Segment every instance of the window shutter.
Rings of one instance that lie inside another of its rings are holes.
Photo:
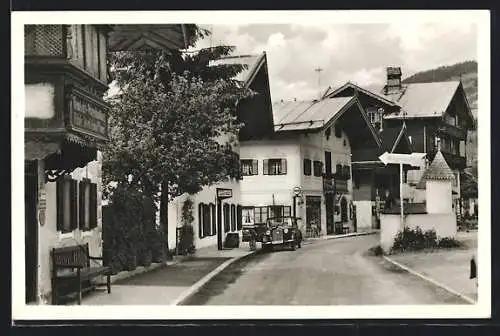
[[[242,230],[242,209],[241,205],[238,205],[237,208],[237,229],[238,231]]]
[[[351,177],[350,168],[350,166],[346,166],[346,178],[348,181]]]
[[[56,224],[57,228],[57,231],[63,231],[64,223],[64,184],[66,181],[65,182],[64,178],[61,178],[57,180],[56,184],[56,188],[57,210],[57,220]]]
[[[287,173],[287,163],[286,159],[281,159],[281,163],[282,175],[286,175]]]
[[[198,233],[200,239],[203,238],[203,203],[199,203],[198,208],[198,218],[199,222]]]
[[[70,229],[71,231],[75,230],[78,226],[78,216],[77,218],[78,210],[77,197],[78,185],[76,180],[71,179],[70,182]]]
[[[79,182],[79,229],[84,231],[85,227],[85,187],[86,183],[84,181],[80,181],[82,182]]]
[[[92,229],[96,228],[98,224],[97,219],[97,210],[98,206],[97,197],[97,184],[95,183],[91,183],[89,187],[90,196],[89,199],[90,203],[89,210],[90,210],[89,223],[90,229]]]
[[[258,160],[252,160],[252,175],[258,175]]]
[[[269,161],[270,160],[267,159],[263,160],[263,175],[269,175]]]

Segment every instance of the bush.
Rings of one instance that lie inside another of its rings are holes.
[[[394,241],[392,249],[394,251],[414,251],[426,249],[443,248],[452,248],[461,247],[462,245],[459,241],[451,237],[438,238],[434,229],[423,232],[419,226],[414,229],[412,229],[405,227],[403,231],[398,233]]]
[[[453,238],[449,237],[443,237],[445,238],[440,239],[438,243],[438,247],[441,248],[452,248],[461,247],[462,245],[459,241]]]
[[[181,255],[185,255],[194,253],[195,249],[194,244],[194,231],[192,226],[190,225],[184,225],[180,228],[180,232],[178,252]]]
[[[123,270],[133,270],[138,265],[148,266],[151,262],[154,254],[158,260],[158,253],[153,253],[153,249],[156,251],[161,243],[160,237],[156,240],[151,239],[154,233],[155,227],[155,206],[151,198],[147,197],[141,192],[135,188],[125,185],[119,185],[113,192],[110,198],[110,204],[103,208],[103,250],[106,251],[106,263],[112,268],[113,274]]]
[[[404,230],[398,233],[394,241],[392,249],[396,251],[410,251],[421,250],[425,248],[435,248],[437,245],[437,236],[435,230],[428,230],[423,232],[419,226],[414,229],[412,229],[405,227]]]

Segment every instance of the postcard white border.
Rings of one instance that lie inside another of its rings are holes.
[[[209,12],[205,11],[105,12],[12,12],[12,52],[12,110],[11,114],[12,146],[12,253],[12,319],[59,319],[63,320],[84,319],[178,319],[182,320],[205,319],[270,319],[407,318],[488,318],[491,313],[491,257],[490,178],[490,18],[488,10],[465,10],[363,11],[348,11],[217,11]],[[375,306],[192,306],[186,307],[162,306],[29,306],[24,304],[24,248],[18,248],[24,244],[23,178],[24,118],[24,41],[23,24],[62,24],[175,23],[219,24],[270,23],[375,23],[408,22],[441,22],[452,21],[477,23],[479,101],[478,105],[478,147],[480,204],[478,244],[479,273],[483,275],[479,279],[479,299],[476,305]]]

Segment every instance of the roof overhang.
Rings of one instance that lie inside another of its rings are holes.
[[[108,42],[108,51],[131,51],[151,49],[164,50],[175,50],[187,48],[193,38],[193,29],[187,25],[181,24],[121,24],[117,25],[109,25]]]
[[[393,101],[386,98],[381,95],[378,94],[365,89],[354,84],[350,82],[347,82],[347,83],[328,94],[323,97],[324,98],[332,97],[343,91],[348,88],[352,88],[367,95],[384,103],[390,106],[395,106],[399,107],[399,105]]]

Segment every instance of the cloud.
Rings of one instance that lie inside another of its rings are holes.
[[[199,43],[204,46],[222,44],[236,45],[238,54],[267,52],[272,100],[296,98],[301,99],[311,99],[316,97],[329,86],[341,85],[347,81],[356,82],[360,85],[370,85],[383,82],[385,78],[385,66],[401,66],[404,77],[409,76],[415,72],[471,59],[477,59],[477,33],[475,25],[465,22],[432,22],[401,20],[393,23],[347,24],[316,24],[312,21],[307,23],[281,24],[219,25],[203,26],[213,31],[212,37]],[[320,79],[314,69],[321,66]]]

